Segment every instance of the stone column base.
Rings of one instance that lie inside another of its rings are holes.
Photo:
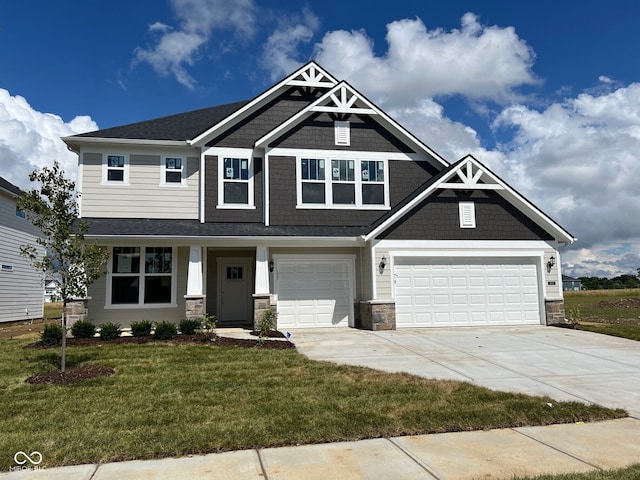
[[[92,297],[87,297],[85,298],[75,298],[67,302],[65,306],[65,315],[67,332],[67,336],[69,336],[71,327],[77,322],[87,320],[89,310],[88,309],[88,302]]]
[[[272,309],[271,300],[271,294],[253,294],[253,331],[259,331],[261,324],[261,317],[264,312],[268,310]],[[273,328],[277,330],[277,318],[276,323]]]
[[[204,305],[204,295],[185,295],[185,317],[188,319],[202,318],[205,316]]]
[[[395,303],[391,302],[364,301],[359,304],[359,315],[356,315],[358,328],[370,330],[396,330]]]
[[[546,325],[561,324],[567,323],[565,316],[564,299],[560,299],[558,300],[545,300],[545,305]]]

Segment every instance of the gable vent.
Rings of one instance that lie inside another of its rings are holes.
[[[474,202],[460,202],[459,206],[460,228],[476,228],[475,207]]]
[[[334,126],[335,124],[335,144],[342,146],[350,146],[350,125],[348,121],[335,121]]]

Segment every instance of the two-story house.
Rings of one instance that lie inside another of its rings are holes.
[[[5,322],[29,320],[43,317],[44,292],[42,275],[34,270],[26,258],[20,255],[20,246],[25,245],[30,245],[35,247],[40,255],[44,254],[44,248],[35,243],[40,233],[26,217],[25,212],[18,209],[15,198],[21,193],[19,188],[0,177],[0,322]]]
[[[98,323],[115,320],[124,325],[139,319],[174,320],[207,312],[218,316],[219,325],[248,325],[271,305],[278,312],[278,328],[351,326],[370,329],[445,326],[544,324],[560,321],[564,318],[558,245],[573,242],[575,238],[471,155],[451,164],[344,81],[340,81],[312,61],[249,101],[228,104],[63,138],[79,156],[80,213],[90,226],[87,238],[96,240],[111,251],[108,274],[89,289],[90,317]]]

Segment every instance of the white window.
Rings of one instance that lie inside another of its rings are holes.
[[[325,159],[311,159],[303,158],[301,161],[301,189],[302,203],[311,204],[324,204],[326,196],[325,175]]]
[[[334,121],[335,139],[335,145],[342,146],[350,146],[350,123],[347,121]]]
[[[161,166],[161,185],[181,185],[185,184],[186,160],[181,157],[170,157],[168,156],[163,158]]]
[[[128,184],[129,161],[127,155],[117,154],[107,154],[103,161],[103,184],[119,184],[121,185]]]
[[[348,208],[371,209],[389,209],[389,191],[386,160],[376,160],[341,158],[304,158],[298,158],[297,168],[298,188],[297,208]]]
[[[362,203],[366,205],[385,205],[385,183],[385,170],[383,161],[371,161],[363,160],[361,163],[362,197]]]
[[[460,228],[476,228],[475,206],[473,202],[459,202],[459,210]]]
[[[337,204],[356,205],[355,160],[346,160],[331,160],[331,166],[332,170],[331,175],[332,200],[334,205]]]
[[[254,208],[253,175],[253,163],[250,150],[230,149],[221,152],[218,156],[219,160],[218,181],[218,204],[217,208]]]
[[[107,283],[107,301],[109,306],[124,307],[131,307],[139,305],[175,306],[175,284],[174,249],[170,247],[113,247],[111,266]]]

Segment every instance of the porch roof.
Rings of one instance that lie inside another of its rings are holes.
[[[332,237],[351,238],[358,238],[366,233],[369,227],[365,226],[348,227],[344,226],[266,226],[261,223],[202,223],[198,220],[166,219],[133,219],[111,218],[83,218],[89,227],[88,232],[85,236],[89,238],[98,237],[170,237],[214,237],[218,238],[259,237],[319,237],[328,238]]]

